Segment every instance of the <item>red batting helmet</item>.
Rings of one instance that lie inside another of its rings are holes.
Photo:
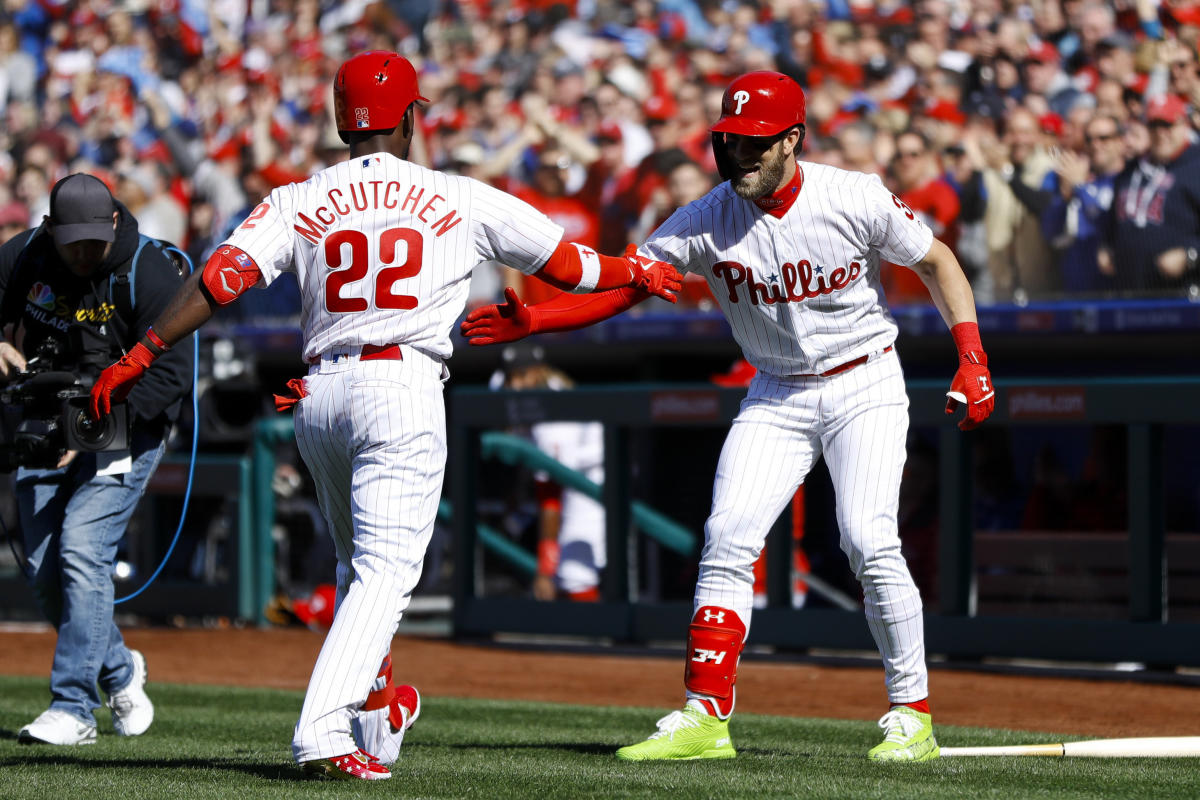
[[[738,77],[729,86],[723,96],[721,118],[710,128],[713,133],[728,133],[751,136],[771,136],[792,127],[805,124],[806,116],[805,96],[799,85],[790,77],[774,71],[754,71]]]
[[[419,92],[416,71],[408,60],[393,51],[374,50],[355,55],[340,66],[334,81],[335,121],[343,141],[348,140],[344,133],[392,130],[398,126],[410,105],[417,100],[428,102]]]

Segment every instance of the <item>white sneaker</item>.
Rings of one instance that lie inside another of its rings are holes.
[[[144,733],[150,726],[154,717],[154,706],[144,690],[147,679],[147,670],[145,658],[139,651],[130,650],[133,667],[133,677],[126,687],[109,695],[108,705],[112,712],[112,721],[117,734],[123,736],[135,736]]]
[[[71,745],[94,744],[96,740],[96,726],[79,720],[71,714],[60,710],[51,709],[44,712],[30,724],[22,728],[18,734],[18,741],[24,743],[43,743],[57,745]]]

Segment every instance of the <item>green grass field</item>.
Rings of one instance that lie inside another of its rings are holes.
[[[106,709],[100,711],[98,744],[70,749],[17,744],[16,732],[46,707],[46,679],[0,677],[0,798],[50,800],[136,800],[376,797],[437,798],[934,798],[1148,798],[1168,800],[1200,797],[1200,772],[1194,759],[949,759],[918,765],[878,765],[865,761],[865,751],[878,740],[872,720],[859,722],[739,715],[731,727],[739,758],[727,761],[627,764],[612,757],[616,747],[644,738],[665,709],[609,708],[426,697],[421,718],[407,738],[392,781],[371,784],[312,780],[303,775],[290,760],[289,741],[301,701],[300,693],[151,684],[158,717],[148,734],[127,740],[114,735]],[[951,745],[1020,743],[1043,739],[1035,734],[941,726],[938,740]]]

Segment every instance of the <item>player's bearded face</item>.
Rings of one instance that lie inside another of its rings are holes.
[[[754,200],[772,193],[778,189],[785,175],[787,159],[794,157],[785,151],[785,140],[775,137],[752,137],[729,134],[727,138],[727,147],[736,173],[731,182],[734,192],[746,200]]]

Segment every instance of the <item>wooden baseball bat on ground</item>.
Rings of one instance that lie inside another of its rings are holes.
[[[939,754],[943,757],[1001,756],[1080,757],[1200,757],[1200,736],[1190,737],[1155,737],[1088,740],[1075,742],[979,747],[942,747]]]

